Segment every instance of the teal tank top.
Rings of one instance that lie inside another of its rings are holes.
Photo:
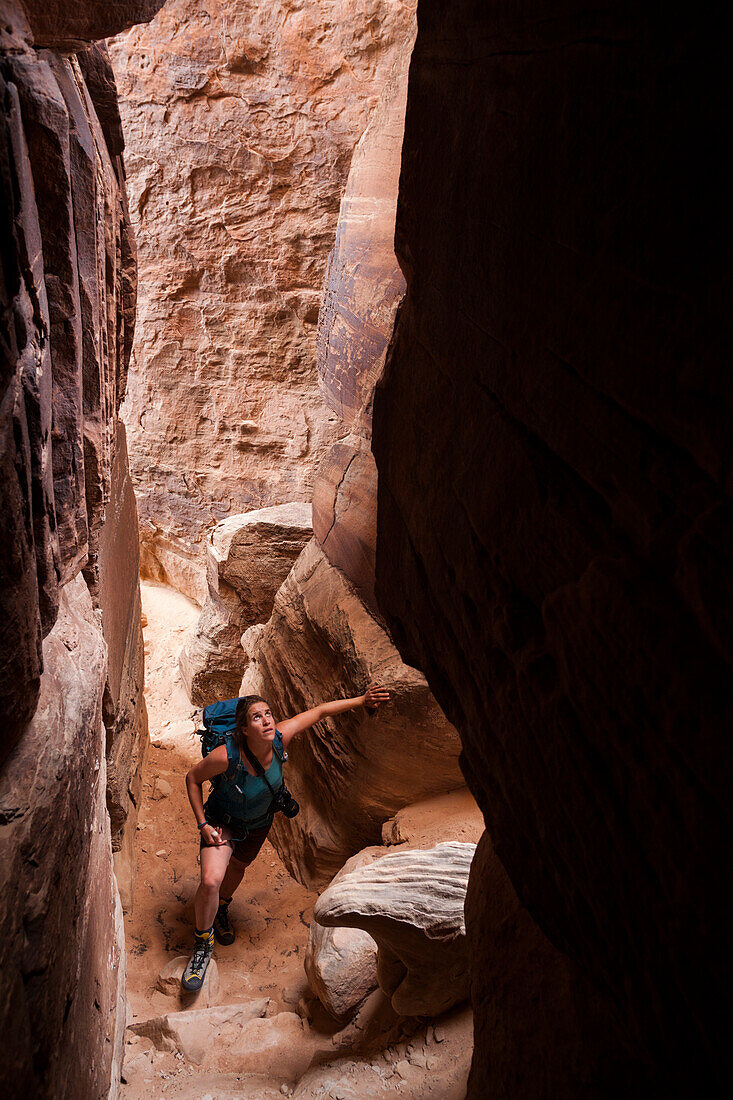
[[[237,822],[246,825],[245,832],[266,827],[271,823],[273,816],[271,809],[274,794],[283,784],[283,771],[281,757],[284,753],[281,735],[277,730],[271,763],[265,772],[270,788],[264,778],[250,774],[244,766],[237,746],[233,738],[227,738],[227,753],[229,760],[227,771],[212,784],[212,789],[204,807],[205,817],[216,824]]]
[[[245,821],[248,829],[262,828],[271,820],[272,816],[268,811],[272,803],[273,795],[264,779],[247,773],[245,778],[244,797],[246,809]],[[273,791],[277,791],[283,780],[282,766],[277,753],[273,751],[273,757],[270,765],[266,770],[265,775]]]

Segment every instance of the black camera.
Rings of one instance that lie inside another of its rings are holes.
[[[300,808],[299,804],[292,796],[284,783],[275,794],[274,805],[275,810],[283,813],[287,818],[294,818],[299,812]]]

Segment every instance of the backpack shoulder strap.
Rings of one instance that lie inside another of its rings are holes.
[[[289,757],[285,750],[281,733],[276,729],[273,746],[280,760],[281,764]]]
[[[246,774],[246,769],[244,769],[241,760],[240,750],[235,738],[232,734],[227,734],[224,741],[226,747],[228,762],[228,766],[224,776],[227,780],[236,780],[238,772],[241,768]]]

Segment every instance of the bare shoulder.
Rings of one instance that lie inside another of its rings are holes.
[[[222,764],[227,765],[228,759],[226,744],[221,744],[210,752],[205,759]]]

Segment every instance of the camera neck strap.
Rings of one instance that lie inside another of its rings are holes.
[[[245,740],[244,748],[244,752],[249,762],[254,769],[257,776],[263,779],[271,793],[273,802],[270,809],[273,808],[276,798],[276,792],[267,778],[266,771],[262,764],[256,757]],[[273,746],[273,754],[275,754],[275,750]]]

